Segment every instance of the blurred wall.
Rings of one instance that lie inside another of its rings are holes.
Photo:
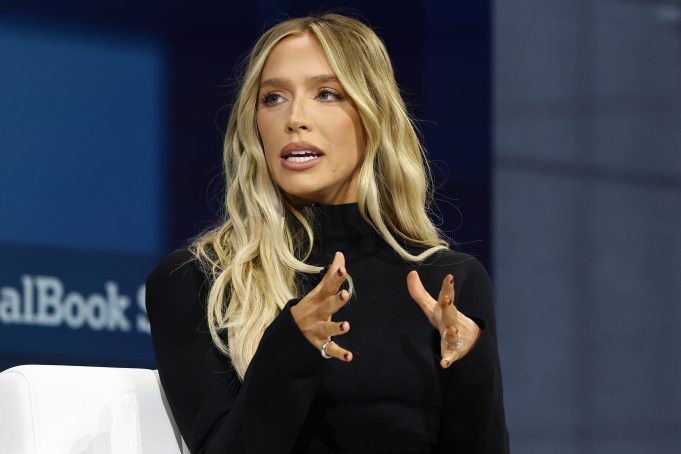
[[[494,265],[507,414],[514,451],[525,454],[681,453],[681,330],[681,235],[681,1],[572,0],[521,0],[496,3],[494,10],[495,122],[494,165]]]

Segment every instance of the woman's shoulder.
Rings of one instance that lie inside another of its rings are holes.
[[[174,251],[163,258],[149,275],[146,281],[147,307],[157,304],[167,305],[169,301],[178,301],[195,300],[206,288],[206,276],[195,256],[187,248]]]
[[[147,279],[147,283],[152,282],[169,283],[187,278],[187,276],[200,272],[198,261],[192,252],[185,248],[174,250],[163,258],[162,258],[153,271],[149,275]]]
[[[422,262],[421,266],[436,270],[440,269],[444,272],[453,274],[458,281],[474,279],[477,280],[489,281],[489,276],[485,268],[479,260],[472,255],[460,251],[456,251],[449,248],[444,248],[435,252]]]

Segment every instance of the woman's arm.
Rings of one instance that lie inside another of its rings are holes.
[[[444,404],[439,441],[439,452],[464,452],[472,454],[504,454],[509,452],[508,432],[506,427],[500,365],[496,337],[496,330],[491,283],[483,266],[476,260],[465,261],[465,266],[456,267],[457,290],[454,303],[458,310],[476,323],[480,329],[480,335],[472,349],[463,357],[455,362],[447,369],[442,371],[444,382]]]
[[[417,272],[411,271],[406,279],[410,295],[417,302],[440,335],[441,360],[444,404],[437,452],[463,452],[473,454],[503,454],[509,451],[503,404],[501,375],[496,340],[495,322],[491,284],[487,273],[477,260],[464,254],[443,254],[436,262],[436,268],[453,272],[445,277],[436,301],[425,289]],[[435,286],[438,278],[430,269],[424,276],[427,287]]]
[[[206,322],[205,307],[208,283],[188,250],[173,253],[164,259],[148,278],[146,302],[152,330],[152,339],[161,381],[180,431],[192,454],[259,452],[289,452],[294,445],[312,399],[321,381],[321,374],[326,363],[297,327],[287,306],[266,331],[250,364],[242,384],[229,360],[213,346]]]

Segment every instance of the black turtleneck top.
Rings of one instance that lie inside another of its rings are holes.
[[[181,250],[168,255],[148,277],[146,301],[158,371],[176,422],[192,454],[281,453],[314,453],[337,452],[360,453],[505,453],[509,452],[490,281],[480,262],[462,252],[442,251],[418,264],[406,262],[362,219],[356,204],[313,207],[316,237],[309,264],[326,266],[336,251],[344,252],[347,272],[353,277],[355,291],[352,299],[333,319],[350,321],[351,330],[336,340],[355,355],[351,363],[322,359],[319,350],[307,341],[291,316],[290,307],[299,300],[291,301],[266,330],[242,383],[229,361],[212,344],[206,321],[206,303],[210,283],[189,251]],[[456,307],[481,327],[481,336],[468,354],[444,371],[439,365],[439,335],[407,292],[406,275],[416,268],[426,289],[436,296],[447,273],[456,276]],[[319,282],[321,276],[300,276],[305,294]]]

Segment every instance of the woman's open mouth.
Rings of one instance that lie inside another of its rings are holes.
[[[306,162],[320,157],[320,154],[309,150],[300,150],[298,151],[294,151],[286,155],[285,159],[290,162]]]

